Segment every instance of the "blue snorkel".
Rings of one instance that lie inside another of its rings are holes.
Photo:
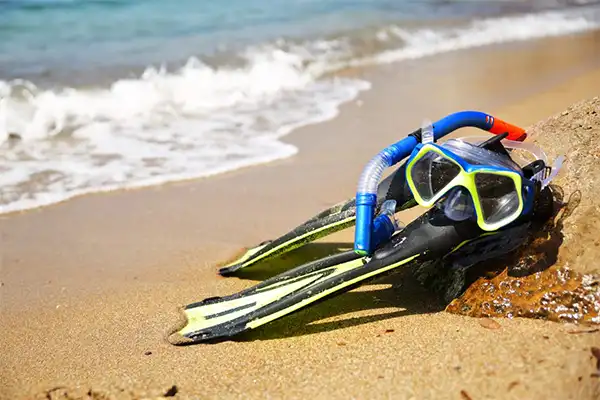
[[[385,169],[394,165],[408,157],[421,140],[422,130],[418,130],[402,140],[387,147],[369,161],[361,174],[356,195],[356,223],[354,247],[354,252],[362,256],[370,255],[376,246],[383,241],[390,238],[395,230],[395,226],[388,216],[384,214],[374,219],[374,214],[377,203],[377,188]],[[475,127],[495,134],[508,133],[507,139],[518,141],[524,140],[526,135],[523,129],[507,123],[483,112],[473,111],[462,111],[447,116],[432,124],[428,129],[432,131],[433,141],[437,141],[455,130],[465,127]]]

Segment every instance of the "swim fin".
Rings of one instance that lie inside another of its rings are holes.
[[[220,268],[219,273],[223,276],[233,275],[237,271],[257,263],[290,251],[313,241],[354,225],[356,212],[355,199],[353,198],[339,203],[328,209],[323,211],[279,238],[263,242],[258,245],[247,250],[238,258]],[[397,205],[396,212],[415,206],[416,204],[408,186],[405,181],[405,163],[381,182],[378,188],[378,203],[376,212],[384,201],[390,199],[396,200]]]
[[[183,310],[186,324],[169,337],[170,343],[178,345],[226,340],[244,331],[253,329],[320,301],[328,297],[348,291],[364,283],[408,264],[440,259],[467,243],[484,235],[491,235],[479,229],[475,221],[467,220],[460,222],[449,220],[438,208],[432,208],[394,235],[391,240],[379,247],[370,258],[357,255],[353,250],[333,255],[298,267],[271,278],[243,291],[229,296],[209,298],[186,306]]]

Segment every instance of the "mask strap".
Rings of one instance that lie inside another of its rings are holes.
[[[559,155],[555,160],[551,168],[551,172],[545,179],[544,176],[546,171],[543,170],[535,174],[531,179],[537,181],[541,181],[541,188],[544,189],[557,175],[562,166],[565,159],[564,155]]]

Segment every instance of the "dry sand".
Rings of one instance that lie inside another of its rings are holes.
[[[373,82],[373,89],[342,108],[340,116],[333,121],[301,129],[285,139],[301,148],[296,157],[211,178],[146,189],[83,197],[62,204],[0,218],[1,274],[0,398],[58,398],[66,390],[83,398],[86,393],[127,399],[176,393],[177,398],[267,398],[568,399],[600,399],[600,387],[590,346],[600,346],[600,333],[568,334],[574,327],[545,321],[522,319],[497,319],[497,326],[478,319],[446,313],[406,274],[389,277],[276,322],[241,341],[177,348],[165,342],[164,336],[178,318],[177,307],[210,296],[230,294],[280,271],[285,266],[347,247],[353,236],[350,229],[292,254],[269,267],[257,266],[244,279],[216,277],[216,264],[245,246],[279,235],[319,211],[353,195],[359,172],[374,153],[419,126],[423,118],[435,119],[462,109],[480,109],[524,127],[568,107],[572,102],[600,94],[600,34],[583,35],[483,48],[357,71]]]

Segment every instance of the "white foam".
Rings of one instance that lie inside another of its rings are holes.
[[[115,81],[109,88],[41,90],[27,81],[0,82],[0,144],[5,142],[0,151],[0,213],[20,210],[53,203],[86,193],[152,185],[170,181],[206,176],[291,156],[297,149],[278,140],[296,127],[335,118],[339,105],[356,97],[359,92],[370,87],[368,82],[351,79],[321,78],[324,73],[351,65],[362,65],[393,62],[483,45],[580,32],[600,28],[598,8],[580,9],[483,20],[455,29],[427,29],[407,30],[393,25],[375,34],[379,40],[389,42],[395,37],[403,41],[405,46],[360,59],[352,59],[349,39],[321,40],[296,46],[284,41],[249,49],[243,55],[247,60],[245,66],[213,68],[194,58],[178,71],[150,68],[139,78]],[[21,140],[9,140],[10,134],[18,136]]]
[[[391,26],[377,33],[378,40],[387,41],[392,35],[401,39],[407,44],[402,48],[385,51],[373,57],[369,57],[350,63],[356,66],[362,65],[390,63],[408,59],[414,59],[446,52],[495,44],[577,33],[600,28],[600,9],[594,7],[532,14],[517,16],[485,19],[474,22],[468,26],[451,29],[419,29],[411,31],[395,26]]]
[[[10,134],[19,136],[21,140],[6,142],[0,154],[0,184],[2,188],[0,212],[8,212],[52,203],[85,193],[159,184],[164,182],[211,175],[247,166],[291,156],[298,151],[295,147],[276,140],[297,127],[326,120],[335,117],[339,104],[348,101],[370,86],[367,82],[342,79],[319,81],[313,73],[304,67],[305,60],[302,55],[271,48],[246,53],[248,61],[246,67],[214,69],[193,58],[176,74],[150,68],[138,79],[121,80],[113,83],[109,89],[44,91],[26,82],[0,82],[0,140],[7,141]]]

